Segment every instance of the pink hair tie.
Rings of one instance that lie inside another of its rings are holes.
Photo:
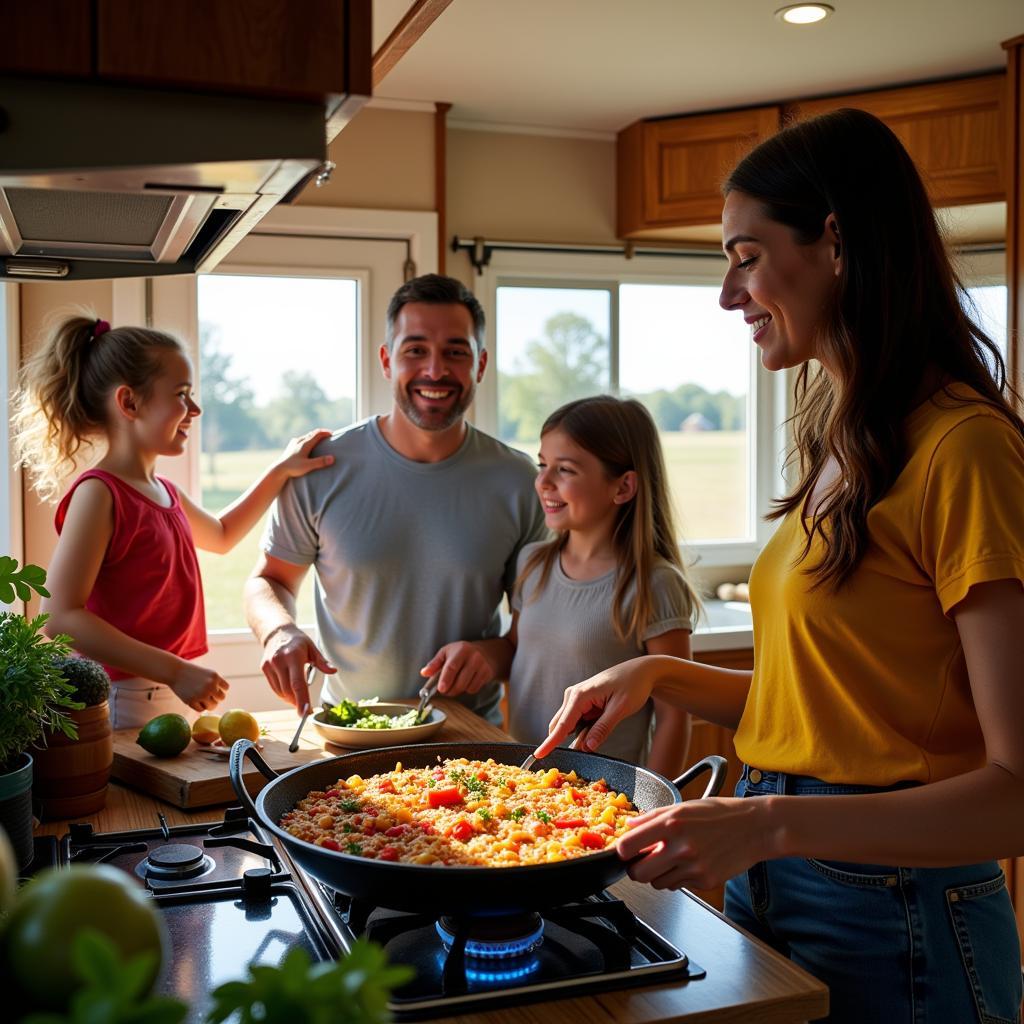
[[[96,340],[103,334],[111,329],[110,323],[102,319],[97,319],[92,329],[92,340]]]

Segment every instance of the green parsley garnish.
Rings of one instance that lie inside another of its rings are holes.
[[[539,820],[544,823],[549,823],[551,819],[550,815],[542,809],[536,812],[536,815]]]
[[[361,855],[361,845],[358,843],[353,841],[348,843],[346,848],[348,853],[355,855]]]
[[[491,819],[492,815],[490,811],[486,808],[479,808],[476,813],[485,822]]]
[[[475,775],[468,777],[465,782],[466,788],[470,791],[480,795],[484,795],[487,789],[486,784]]]
[[[469,786],[466,782],[466,774],[464,770],[460,769],[454,769],[449,772],[449,778],[457,784],[463,784]]]
[[[356,812],[360,810],[361,804],[356,800],[347,799],[349,800],[341,800],[340,805],[341,809],[348,812]]]
[[[347,822],[343,824],[343,833],[350,833],[353,831],[353,827]]]
[[[510,817],[513,821],[519,822],[524,818],[527,813],[525,807],[519,807],[511,812]],[[542,811],[539,813],[546,813]]]

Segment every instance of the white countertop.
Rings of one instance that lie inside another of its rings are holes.
[[[750,606],[744,602],[713,600],[704,602],[704,613],[693,636],[692,647],[695,652],[744,649],[753,647],[752,620]]]

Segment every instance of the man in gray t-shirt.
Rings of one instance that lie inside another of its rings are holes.
[[[451,642],[499,636],[499,604],[513,584],[518,553],[524,545],[547,536],[543,513],[533,487],[535,471],[529,459],[467,424],[464,418],[486,366],[483,311],[474,296],[456,280],[429,274],[403,285],[389,304],[387,341],[380,349],[381,368],[393,387],[392,410],[342,431],[317,446],[316,455],[333,454],[333,466],[285,485],[274,507],[263,542],[264,553],[245,588],[247,621],[263,646],[262,668],[273,690],[300,709],[306,700],[305,666],[311,663],[326,673],[325,699],[414,697],[424,680],[420,673]],[[490,680],[486,686],[458,698],[489,719],[500,723],[500,689],[484,646],[458,655],[459,663],[447,666],[447,676]],[[311,564],[316,570],[315,608],[323,652],[295,624],[295,596]]]

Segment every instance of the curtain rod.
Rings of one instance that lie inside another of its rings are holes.
[[[488,266],[493,252],[509,251],[590,255],[616,255],[630,259],[636,256],[680,257],[723,259],[721,250],[708,247],[674,247],[644,246],[631,242],[619,244],[585,244],[505,241],[487,240],[481,237],[469,239],[454,236],[450,247],[453,252],[466,251],[477,274],[482,274],[484,268]]]

